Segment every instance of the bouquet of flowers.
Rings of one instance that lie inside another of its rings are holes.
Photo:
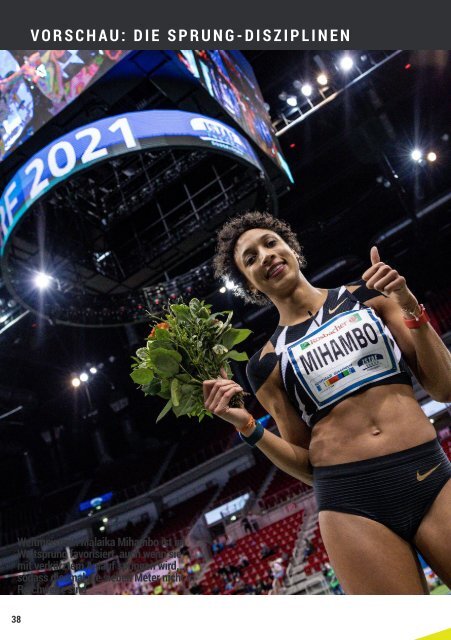
[[[233,347],[242,342],[249,336],[251,330],[233,328],[231,322],[233,311],[211,313],[211,306],[193,297],[188,304],[181,303],[169,305],[163,322],[159,317],[151,316],[155,320],[145,346],[138,349],[133,360],[131,377],[141,388],[145,395],[158,396],[166,400],[166,404],[157,418],[158,423],[171,409],[177,417],[184,415],[198,417],[199,422],[207,415],[212,418],[211,413],[205,409],[203,398],[203,380],[218,378],[222,368],[231,377],[230,361],[245,361],[249,359],[246,353],[237,351]],[[242,393],[232,397],[231,406],[242,406],[243,402]]]

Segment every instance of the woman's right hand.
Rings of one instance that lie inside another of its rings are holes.
[[[224,369],[221,369],[221,378],[203,381],[204,404],[206,409],[215,415],[234,425],[234,427],[244,435],[249,436],[255,428],[253,425],[246,429],[251,417],[248,411],[244,408],[235,408],[228,406],[234,395],[245,390],[233,380],[229,380]]]

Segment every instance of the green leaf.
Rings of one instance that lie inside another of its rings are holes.
[[[180,402],[179,406],[173,408],[174,413],[178,417],[182,415],[186,415],[190,413],[195,407],[195,400],[191,397],[189,397],[184,399],[184,400]]]
[[[145,396],[153,396],[158,395],[161,390],[161,385],[159,381],[154,378],[149,384],[146,384],[142,386],[142,390],[143,390]]]
[[[240,329],[230,328],[221,336],[221,342],[227,349],[231,349],[234,346],[242,342],[248,338],[252,331],[248,329]]]
[[[174,407],[178,407],[180,403],[180,384],[178,379],[177,378],[173,378],[171,382],[171,399],[174,406]]]
[[[172,406],[172,401],[170,398],[158,416],[156,420],[156,423],[158,423],[171,409],[173,405]]]
[[[188,306],[183,304],[174,304],[170,306],[170,308],[172,312],[176,317],[181,319],[185,319],[189,317],[190,310]]]
[[[238,352],[234,350],[228,352],[225,356],[228,359],[235,361],[240,361],[238,362],[246,361],[249,359],[246,353],[244,352]]]
[[[167,400],[170,399],[171,395],[170,388],[170,384],[169,379],[165,378],[161,380],[160,389],[160,391],[156,394],[160,397]]]
[[[200,301],[196,298],[192,298],[189,303],[189,308],[192,315],[197,316],[198,313],[201,305]]]
[[[168,330],[160,328],[156,328],[155,331],[155,336],[154,340],[158,341],[161,340],[167,341],[168,337]]]
[[[182,356],[178,352],[165,349],[154,349],[151,353],[151,358],[152,364],[157,373],[164,378],[174,377],[179,371],[179,364],[182,360]]]
[[[177,374],[177,379],[182,382],[187,383],[191,382],[191,378],[192,379],[190,375],[186,373],[181,373],[183,374]]]
[[[174,350],[173,345],[170,341],[166,340],[162,340],[158,339],[159,340],[153,340],[148,342],[147,344],[147,348],[149,352],[154,350],[155,349],[162,348],[170,350]]]
[[[136,351],[136,356],[142,361],[147,359],[148,355],[147,349],[144,347],[140,348]]]
[[[145,368],[138,368],[133,371],[130,375],[133,381],[138,384],[143,385],[149,384],[152,380],[154,376],[153,372],[149,369]]]
[[[184,395],[191,395],[195,394],[198,389],[197,389],[196,385],[190,384],[183,384],[181,387],[181,393]]]

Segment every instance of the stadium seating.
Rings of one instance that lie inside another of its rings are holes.
[[[237,566],[241,554],[245,554],[249,560],[249,566],[241,568],[241,577],[245,583],[255,585],[260,578],[268,579],[269,562],[281,556],[286,566],[292,554],[296,539],[303,520],[303,510],[294,514],[267,526],[238,540],[234,547],[225,549],[216,555],[211,562],[201,582],[204,594],[220,593],[225,594],[234,594],[233,590],[227,592],[225,579],[217,572],[223,566],[232,565]],[[266,558],[261,557],[261,544],[266,544],[270,549],[274,549],[274,553]]]

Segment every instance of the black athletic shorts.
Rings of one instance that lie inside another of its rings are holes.
[[[389,528],[407,541],[412,541],[422,520],[440,491],[451,477],[451,465],[437,439],[400,452],[356,462],[313,468],[314,488],[319,511],[326,510],[355,514],[377,521]]]

